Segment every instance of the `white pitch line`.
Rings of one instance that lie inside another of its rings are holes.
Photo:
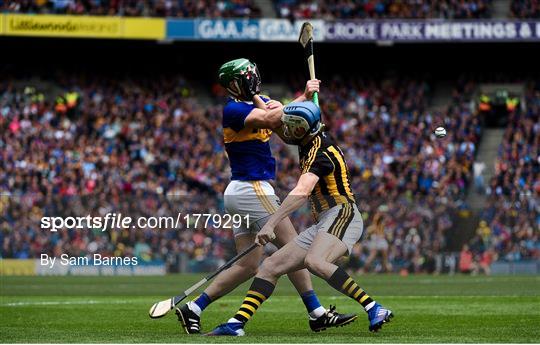
[[[77,305],[100,304],[124,304],[141,303],[141,301],[136,302],[123,300],[110,301],[82,300],[80,301],[46,301],[24,302],[16,302],[0,304],[0,307],[38,306],[57,305]],[[380,297],[389,298],[393,298],[397,299],[401,298],[406,299],[429,298],[433,298],[437,299],[442,298],[480,298],[484,297],[489,298],[505,298],[524,297],[519,295],[480,295],[476,296],[472,295],[468,296],[438,295],[386,295]],[[321,299],[337,300],[341,299],[346,300],[347,296],[322,296]],[[223,302],[236,302],[241,296],[230,296],[223,298]],[[289,300],[291,296],[276,296],[270,299],[276,301],[283,300]],[[539,297],[537,296],[524,296],[527,297]]]
[[[5,307],[31,306],[32,305],[75,305],[98,304],[123,304],[132,303],[129,301],[104,301],[86,300],[84,301],[47,301],[25,302],[17,302],[2,304],[0,306]]]
[[[505,298],[528,297],[540,297],[537,295],[465,295],[461,296],[457,295],[381,295],[376,297],[385,298],[390,298],[397,299],[401,298],[406,299],[431,298],[437,299],[454,298]],[[340,296],[324,296],[320,299],[327,298],[331,300],[335,300],[340,299],[344,297],[347,298],[347,297],[342,295]]]

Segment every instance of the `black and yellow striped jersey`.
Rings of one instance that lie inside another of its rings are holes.
[[[303,174],[310,172],[318,176],[319,180],[314,189],[310,197],[312,209],[316,220],[319,213],[339,204],[355,203],[355,197],[351,189],[351,181],[347,165],[342,151],[336,144],[333,138],[326,132],[322,132],[304,146],[300,146],[300,166]]]

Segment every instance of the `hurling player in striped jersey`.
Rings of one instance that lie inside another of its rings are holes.
[[[239,253],[252,245],[258,232],[279,207],[279,201],[270,182],[275,179],[276,162],[271,153],[269,142],[272,130],[282,126],[283,107],[280,102],[259,95],[261,81],[259,72],[255,64],[246,59],[236,59],[223,64],[219,71],[219,82],[228,92],[230,97],[223,110],[223,118],[222,122],[225,147],[231,166],[231,180],[224,193],[225,210],[230,214],[249,216],[249,221],[234,230],[236,248]],[[189,334],[201,332],[200,318],[202,311],[212,303],[255,275],[263,254],[263,247],[254,250],[240,260],[234,265],[217,276],[201,295],[176,310],[180,322],[185,332]],[[355,314],[338,314],[333,306],[328,310],[322,307],[313,289],[310,274],[305,268],[287,274],[304,302],[308,316],[310,328],[314,331],[344,325],[351,322],[356,318]],[[282,247],[294,239],[297,234],[289,218],[286,217],[276,224],[275,235],[270,241],[278,247]],[[300,101],[310,98],[314,92],[318,92],[320,80],[311,80],[307,82],[304,94],[295,100]]]

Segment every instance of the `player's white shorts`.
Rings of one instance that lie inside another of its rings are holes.
[[[340,204],[320,213],[319,218],[319,222],[303,231],[295,238],[295,243],[302,248],[308,250],[317,234],[322,231],[335,235],[338,238],[347,246],[350,255],[353,245],[359,241],[363,232],[363,221],[360,212],[355,204]]]
[[[387,240],[383,237],[378,236],[376,235],[372,235],[370,240],[368,243],[368,248],[371,250],[387,250],[388,248],[388,244]]]
[[[270,216],[278,209],[280,202],[279,198],[275,194],[274,187],[267,181],[241,181],[233,180],[228,185],[224,193],[224,203],[225,211],[231,215],[238,214],[242,216],[243,222],[242,227],[232,229],[235,236],[247,233],[256,233],[262,228]],[[249,215],[249,223],[245,219],[245,215]]]

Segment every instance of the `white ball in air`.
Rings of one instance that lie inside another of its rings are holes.
[[[437,138],[441,138],[445,137],[447,133],[446,134],[446,129],[442,127],[437,127],[434,132],[434,133]]]

